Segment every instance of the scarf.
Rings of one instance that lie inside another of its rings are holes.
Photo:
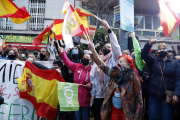
[[[96,73],[99,77],[99,84],[98,89],[102,89],[101,87],[103,83],[104,85],[104,81],[107,79],[107,75],[97,66],[95,69],[94,73],[96,76]],[[107,65],[112,56],[112,52],[111,52],[105,56],[104,55],[100,55],[100,57],[104,62],[106,65]],[[103,86],[103,90],[104,88],[105,90],[105,86]]]

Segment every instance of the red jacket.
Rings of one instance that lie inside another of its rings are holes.
[[[63,53],[60,53],[62,59],[64,63],[74,74],[74,83],[80,84],[84,84],[85,85],[89,83],[90,83],[90,76],[91,66],[90,66],[86,68],[85,68],[83,64],[75,63],[71,62],[64,51]],[[79,85],[78,94],[78,98],[80,107],[86,107],[90,105],[90,99],[91,95],[90,92],[92,90],[81,85]]]

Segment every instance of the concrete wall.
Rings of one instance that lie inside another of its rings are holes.
[[[46,0],[46,5],[45,14],[45,18],[44,27],[46,27],[52,24],[53,23],[53,19],[62,19],[64,18],[64,14],[62,14],[62,9],[65,1],[67,1],[74,6],[74,0]]]

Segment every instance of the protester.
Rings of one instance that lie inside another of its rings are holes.
[[[91,94],[90,96],[90,91],[92,87],[92,86],[90,82],[90,74],[91,66],[89,65],[91,61],[90,55],[89,54],[85,54],[82,59],[82,64],[71,62],[68,58],[66,54],[66,53],[62,47],[59,47],[58,50],[60,53],[62,59],[65,65],[73,72],[74,76],[74,83],[81,84],[79,85],[78,94],[78,98],[80,107],[79,110],[74,112],[77,119],[78,120],[89,120],[90,108],[90,100]],[[76,52],[77,54],[77,51]]]
[[[27,60],[36,60],[36,58],[33,53],[29,53],[28,56]]]
[[[173,53],[170,52],[167,54],[167,58],[170,59],[175,59],[175,58]]]
[[[5,57],[3,56],[4,52],[3,49],[0,45],[0,57]]]
[[[107,76],[94,62],[94,64],[91,70],[90,75],[90,80],[92,85],[91,96],[91,102],[92,104],[94,100],[94,116],[95,120],[101,120],[100,111],[101,107],[103,103],[106,91],[105,84],[107,84],[108,80],[109,80],[109,76]],[[108,24],[105,20],[102,20],[102,23],[107,30],[108,30],[110,41],[110,43],[106,43],[103,47],[102,50],[103,54],[99,56],[107,65],[111,67],[116,65],[116,61],[117,61],[119,56],[122,54],[121,51],[117,51],[120,50],[120,47],[117,40],[116,36],[110,28]],[[98,44],[96,44],[95,49],[97,45]],[[108,37],[107,35],[106,38]]]
[[[36,48],[33,53],[36,58],[37,58],[38,54],[38,50]]]
[[[165,43],[160,43],[158,46],[158,51],[159,55],[156,57],[154,57],[148,54],[152,46],[152,45],[156,44],[157,40],[153,39],[150,39],[150,42],[146,43],[142,51],[142,52],[141,56],[149,67],[151,67],[151,76],[149,86],[149,120],[159,120],[159,115],[162,114],[162,120],[173,120],[173,111],[174,107],[166,102],[166,92],[167,90],[174,91],[172,99],[174,104],[178,102],[179,101],[180,93],[180,65],[178,62],[178,61],[172,59],[168,59],[167,56],[168,51],[167,46]]]
[[[122,52],[122,54],[130,55],[130,50],[128,49],[124,49]]]
[[[134,61],[132,57],[128,55],[124,54],[120,56],[119,55],[118,65],[111,68],[103,62],[103,61],[96,52],[92,43],[89,43],[89,49],[93,52],[92,57],[94,61],[101,70],[106,74],[110,76],[110,80],[109,81],[106,85],[107,86],[106,91],[106,93],[103,104],[101,108],[101,116],[102,120],[105,120],[111,118],[111,120],[141,120],[143,111],[142,110],[143,104],[142,97],[140,80],[138,79],[141,79],[138,74],[137,70],[136,70]]]
[[[49,56],[46,48],[41,48],[40,53],[40,58],[35,61],[53,61],[47,56]]]

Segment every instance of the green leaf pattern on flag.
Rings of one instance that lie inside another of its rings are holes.
[[[78,111],[79,109],[78,93],[78,89],[79,85],[77,84],[65,82],[58,82],[58,96],[60,107],[60,111]]]

